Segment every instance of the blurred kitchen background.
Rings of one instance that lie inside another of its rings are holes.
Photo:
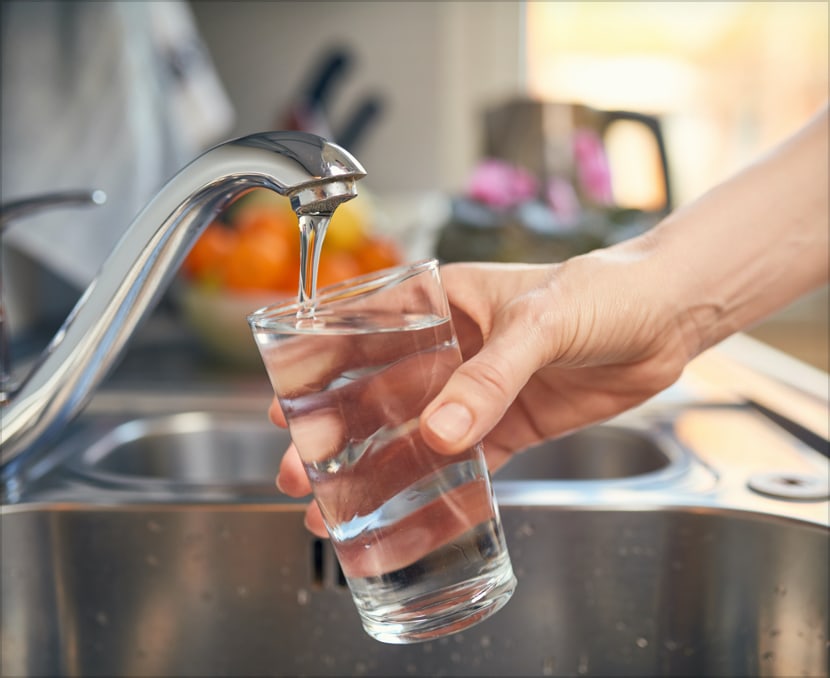
[[[362,185],[372,198],[371,228],[398,243],[403,259],[438,253],[441,259],[557,260],[647,229],[672,207],[688,201],[745,164],[802,124],[828,98],[828,3],[819,2],[214,2],[186,4],[223,94],[215,94],[214,140],[288,126],[323,131],[353,151],[369,172]],[[750,330],[751,334],[821,369],[828,370],[828,293],[826,287]],[[55,320],[81,291],[78,283],[52,271],[35,274],[17,261],[2,268],[6,289],[13,275],[26,276],[27,301],[20,303],[20,282],[8,303],[11,325],[19,337]],[[31,309],[32,299],[54,307],[46,319]],[[24,259],[38,260],[37,252],[27,248]],[[30,80],[29,89],[46,86]]]

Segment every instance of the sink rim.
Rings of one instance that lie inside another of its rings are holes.
[[[163,429],[166,422],[184,423],[184,427],[177,430],[167,429],[171,434],[199,432],[198,424],[219,418],[224,424],[229,423],[266,428],[266,422],[249,415],[243,423],[238,413],[228,413],[203,409],[159,415],[126,416],[102,432],[89,436],[92,440],[90,447],[85,447],[81,441],[80,449],[69,455],[64,468],[74,476],[92,484],[116,488],[149,488],[191,493],[233,491],[244,494],[259,493],[274,494],[274,478],[257,481],[237,481],[219,482],[183,480],[131,473],[123,473],[94,467],[95,465],[122,445],[126,445]],[[275,434],[281,429],[269,424]],[[139,432],[135,435],[130,434],[134,428]],[[141,430],[141,424],[150,426]],[[291,440],[285,431],[286,440]]]
[[[709,516],[722,516],[729,519],[779,523],[783,525],[823,531],[830,535],[830,519],[824,522],[803,517],[769,512],[750,507],[718,503],[695,497],[678,496],[667,493],[641,496],[641,500],[634,502],[627,499],[623,493],[617,493],[601,502],[571,501],[572,497],[564,496],[562,501],[555,503],[539,503],[521,504],[506,502],[501,507],[511,510],[520,510],[563,513],[567,512],[590,513],[673,513]],[[80,498],[75,501],[45,498],[36,501],[0,505],[0,517],[32,512],[65,512],[69,513],[90,512],[131,513],[152,512],[173,513],[198,511],[212,513],[296,513],[302,516],[305,511],[305,503],[291,502],[192,502],[179,498],[166,501],[137,501],[110,503]],[[319,539],[309,532],[309,539]]]
[[[95,466],[120,447],[157,434],[175,435],[254,427],[258,433],[271,430],[290,441],[288,433],[261,418],[246,414],[202,408],[163,414],[139,414],[108,418],[104,427],[87,431],[83,430],[65,440],[66,451],[60,455],[65,461],[61,467],[73,480],[97,487],[171,491],[193,494],[236,492],[246,495],[273,494],[274,485],[271,479],[215,481],[172,478],[115,471]],[[652,488],[682,481],[700,466],[693,454],[672,437],[666,427],[641,417],[620,417],[590,427],[602,431],[635,436],[652,445],[666,460],[665,466],[625,476],[581,479],[528,478],[500,480],[498,471],[492,475],[494,484],[515,490],[528,484],[537,487],[573,487],[590,492],[603,487],[632,488]],[[587,428],[572,435],[583,435]]]
[[[196,413],[208,417],[226,416],[271,427],[265,415],[271,397],[263,392],[131,392],[101,392],[58,444],[60,452],[50,457],[50,464],[21,479],[22,492],[5,497],[3,504],[24,505],[52,502],[117,506],[122,505],[266,505],[278,507],[304,507],[309,498],[293,499],[279,492],[268,477],[260,483],[198,484],[141,477],[132,482],[123,482],[125,475],[91,474],[70,464],[85,448],[116,427],[132,420]],[[794,519],[824,527],[830,525],[830,500],[805,502],[789,501],[762,496],[748,489],[742,469],[721,465],[711,466],[673,435],[673,423],[687,408],[746,411],[746,404],[724,403],[676,403],[641,407],[597,425],[644,429],[650,437],[661,436],[657,447],[674,461],[667,467],[632,477],[583,480],[565,479],[502,480],[494,473],[493,485],[501,506],[559,506],[576,510],[634,506],[641,510],[659,510],[673,506],[739,510]]]

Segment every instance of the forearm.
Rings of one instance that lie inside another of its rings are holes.
[[[690,357],[752,324],[828,280],[828,116],[826,108],[803,129],[760,160],[666,219],[636,246],[648,249],[647,263],[669,313],[675,313],[685,336]]]

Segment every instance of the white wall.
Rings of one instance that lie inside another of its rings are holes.
[[[522,4],[518,2],[309,2],[192,2],[194,14],[238,115],[233,136],[274,128],[277,117],[286,108],[321,51],[330,44],[347,44],[355,53],[356,63],[333,102],[332,118],[338,119],[368,91],[379,90],[387,100],[384,115],[356,153],[369,172],[366,182],[378,193],[435,190],[453,191],[462,185],[478,156],[481,131],[478,115],[484,105],[517,92],[522,84],[521,44]]]

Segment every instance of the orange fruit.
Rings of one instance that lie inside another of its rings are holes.
[[[236,229],[241,232],[251,231],[274,234],[293,241],[299,246],[299,230],[297,218],[290,210],[286,212],[268,205],[255,205],[239,213],[233,224]]]
[[[402,256],[398,246],[391,238],[375,236],[368,239],[356,253],[356,257],[362,272],[367,273],[379,270],[397,265],[402,262]]]
[[[351,253],[340,251],[332,251],[321,253],[318,271],[318,277],[317,284],[318,288],[324,287],[356,276],[362,273],[360,265],[355,257]]]
[[[208,226],[189,252],[182,264],[182,270],[184,274],[194,280],[203,281],[220,274],[231,252],[235,249],[238,235],[235,231],[224,226],[218,222],[213,222]]]
[[[296,265],[297,253],[289,240],[276,234],[248,230],[239,233],[239,241],[227,259],[222,277],[226,288],[237,291],[260,291],[285,289],[292,284],[288,281],[293,275],[293,284],[296,285]]]

